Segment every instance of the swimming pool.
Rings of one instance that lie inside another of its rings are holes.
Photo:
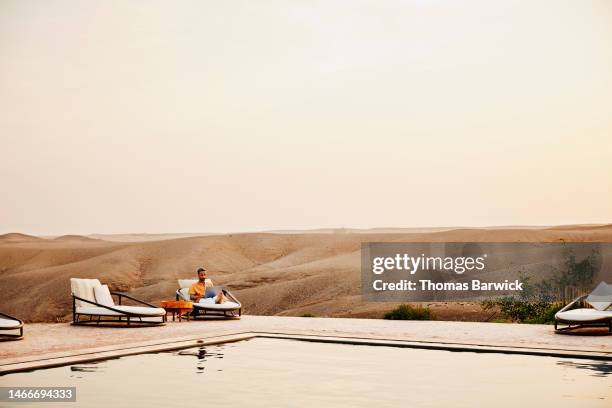
[[[352,345],[263,338],[256,338],[251,340],[212,346],[124,357],[105,361],[10,374],[0,377],[0,386],[76,386],[77,402],[62,404],[68,407],[199,407],[231,404],[236,407],[395,407],[400,406],[423,407],[451,406],[542,407],[611,407],[612,401],[612,363],[603,361],[547,357]],[[0,403],[0,406],[40,407],[41,403],[20,403],[14,404]],[[58,406],[57,403],[45,403],[41,406]]]

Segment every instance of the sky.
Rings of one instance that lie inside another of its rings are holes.
[[[105,233],[227,232],[285,229],[537,225],[612,222],[612,1],[459,1],[455,0],[371,1],[107,1],[40,1],[0,0],[0,233],[19,232],[42,235]]]

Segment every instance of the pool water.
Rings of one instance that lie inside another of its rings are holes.
[[[77,403],[62,403],[68,407],[145,407],[149,408],[234,406],[239,407],[439,407],[447,406],[460,407],[488,406],[503,407],[612,407],[612,362],[532,356],[430,350],[321,343],[279,339],[257,338],[248,341],[174,351],[132,356],[98,362],[0,376],[0,386],[76,386]],[[58,403],[18,403],[11,406],[25,407],[57,406]]]

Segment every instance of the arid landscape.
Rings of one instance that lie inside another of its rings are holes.
[[[154,303],[174,297],[178,278],[194,277],[197,266],[205,265],[215,283],[226,286],[241,300],[247,314],[262,315],[357,317],[379,318],[396,305],[392,303],[362,302],[360,292],[360,248],[362,242],[559,242],[612,242],[612,225],[581,225],[539,228],[535,227],[406,229],[282,231],[217,235],[203,234],[145,234],[38,237],[17,233],[0,235],[0,310],[32,322],[69,321],[71,310],[69,277],[96,278],[118,291],[129,291],[132,295]],[[427,303],[439,319],[484,321],[490,318],[490,312],[484,312],[477,303]]]

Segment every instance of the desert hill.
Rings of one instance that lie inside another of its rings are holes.
[[[6,233],[8,234],[4,234],[0,235],[0,243],[5,242],[22,242],[37,241],[41,239],[41,238],[35,236],[19,233]]]
[[[506,242],[612,242],[612,224],[595,228],[591,226],[563,228],[443,229],[427,232],[393,233],[380,232],[304,233],[256,233],[196,236],[127,242],[107,241],[90,237],[70,236],[57,239],[42,239],[19,234],[8,234],[0,237],[0,310],[30,321],[60,321],[69,319],[71,308],[69,277],[98,278],[114,290],[129,291],[135,296],[154,303],[174,297],[178,278],[193,277],[198,265],[205,265],[215,283],[227,286],[244,304],[246,313],[260,314],[343,316],[378,317],[394,306],[388,303],[362,303],[360,293],[360,250],[362,242],[443,242],[447,241]],[[447,305],[433,305],[443,317],[454,318]],[[482,313],[473,305],[466,305],[460,316]]]
[[[135,233],[131,234],[91,234],[86,237],[108,241],[119,242],[136,242],[155,241],[182,238],[213,235],[218,235],[220,234],[202,233],[180,233],[164,234]]]
[[[90,237],[79,235],[63,235],[57,237],[51,238],[55,241],[70,241],[81,242],[85,241],[87,242],[96,241],[97,239]]]

